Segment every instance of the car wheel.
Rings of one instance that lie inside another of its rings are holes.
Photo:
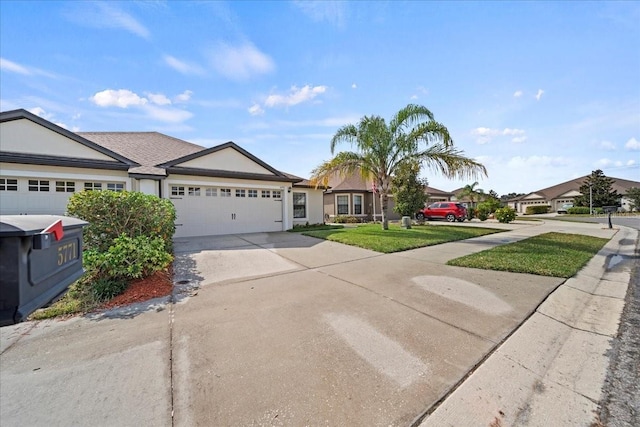
[[[447,214],[446,216],[446,220],[449,222],[455,222],[456,219],[454,214]]]
[[[416,215],[416,219],[419,221],[424,221],[425,219],[425,217],[423,213],[419,213]]]

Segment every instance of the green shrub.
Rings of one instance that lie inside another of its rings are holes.
[[[83,260],[88,270],[92,271],[97,279],[130,280],[145,277],[168,266],[174,257],[166,251],[164,241],[159,237],[152,238],[145,236],[139,236],[132,238],[123,234],[114,240],[112,245],[104,252],[89,250],[85,251]]]
[[[98,301],[107,301],[123,293],[127,286],[127,282],[124,280],[104,277],[95,279],[90,284],[94,298]]]
[[[90,250],[105,251],[111,246],[114,239],[123,234],[130,237],[145,236],[161,238],[170,252],[171,240],[175,230],[176,213],[173,204],[168,200],[138,192],[90,191],[82,191],[73,194],[68,202],[67,209],[67,214],[89,222],[88,226],[83,231],[85,248]]]
[[[503,207],[505,208],[500,208],[495,211],[494,215],[497,220],[501,223],[508,223],[514,221],[516,217],[516,213],[515,210],[508,207]]]
[[[525,213],[526,215],[537,214],[541,214],[548,213],[549,209],[549,206],[545,205],[536,205],[532,206],[527,206]]]
[[[336,223],[359,223],[360,221],[357,217],[351,216],[336,216],[333,222]]]
[[[570,214],[589,214],[589,207],[572,207],[567,209],[567,213]]]
[[[477,218],[481,220],[482,221],[486,221],[492,212],[489,206],[483,204],[479,204],[476,213]]]

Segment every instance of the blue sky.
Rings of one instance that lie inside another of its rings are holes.
[[[0,6],[0,111],[24,108],[73,131],[157,131],[208,147],[231,140],[278,169],[307,178],[315,166],[330,158],[329,141],[340,125],[357,122],[363,115],[379,115],[387,119],[409,103],[425,105],[450,131],[458,148],[484,163],[490,175],[478,185],[486,191],[527,193],[602,169],[606,175],[640,181],[640,2],[205,2],[132,1],[128,2],[44,2],[3,0]],[[451,191],[471,182],[449,180],[425,170],[430,186]]]

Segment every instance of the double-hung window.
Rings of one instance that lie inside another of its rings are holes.
[[[307,212],[307,200],[306,193],[302,193],[294,192],[293,195],[293,217],[301,219],[307,217],[306,210]]]

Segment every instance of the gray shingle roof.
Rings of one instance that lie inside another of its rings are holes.
[[[121,155],[141,165],[133,168],[128,172],[133,173],[157,175],[166,175],[165,169],[155,167],[155,166],[187,155],[202,151],[204,147],[156,132],[77,132],[82,137]]]
[[[576,178],[553,186],[532,192],[520,198],[522,199],[533,194],[538,194],[548,201],[558,198],[562,195],[572,191],[578,191],[585,181],[590,175],[587,175],[582,177]],[[621,195],[625,194],[628,189],[632,187],[640,187],[640,182],[627,180],[613,177],[607,177],[614,180],[611,189],[617,191]]]

